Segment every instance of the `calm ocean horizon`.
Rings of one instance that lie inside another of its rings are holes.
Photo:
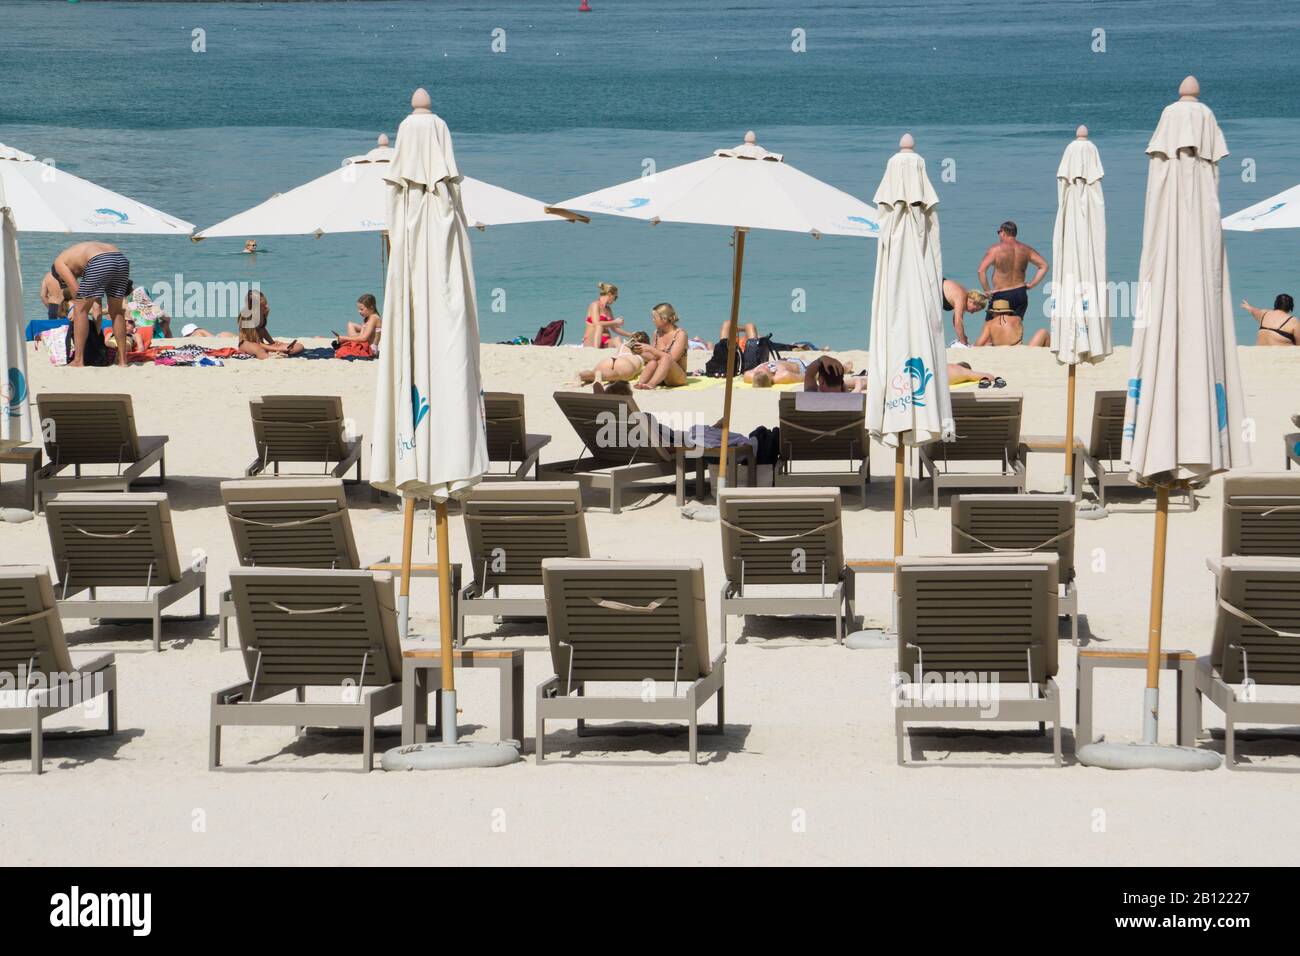
[[[1115,284],[1135,281],[1140,253],[1146,140],[1185,73],[1196,73],[1232,151],[1220,168],[1224,215],[1300,182],[1300,91],[1286,73],[1254,68],[1300,36],[1300,8],[1265,2],[1068,2],[984,3],[929,0],[854,8],[832,3],[620,3],[591,0],[596,12],[579,15],[576,2],[126,3],[0,2],[0,141],[204,227],[334,168],[397,129],[415,86],[426,86],[452,130],[463,173],[551,202],[639,176],[649,159],[661,170],[736,144],[748,128],[795,167],[868,200],[902,132],[912,131],[939,195],[944,274],[974,286],[976,267],[1002,219],[1018,221],[1021,238],[1049,257],[1056,202],[1055,169],[1077,123],[1088,124],[1106,169],[1109,277]],[[728,308],[731,258],[728,229],[594,218],[591,224],[546,223],[492,228],[473,236],[482,339],[505,340],[566,318],[572,342],[599,280],[621,286],[619,310],[633,327],[646,327],[653,303],[673,301],[690,333],[712,338]],[[271,302],[276,335],[326,335],[349,318],[359,293],[383,294],[376,234],[260,238],[257,257],[241,255],[242,241],[121,237],[138,284],[259,282]],[[839,348],[866,347],[874,266],[873,241],[754,232],[747,243],[742,316],[782,339],[806,339]],[[1227,233],[1233,297],[1266,306],[1278,292],[1299,293],[1294,232]],[[28,316],[39,316],[39,279],[69,236],[32,233],[20,236]],[[1036,289],[1026,327],[1045,326],[1044,298]],[[1254,342],[1254,322],[1238,311],[1239,341]],[[1131,318],[1119,317],[1114,339],[1129,342]],[[230,321],[212,316],[184,319],[219,328]],[[198,29],[207,52],[193,52]]]

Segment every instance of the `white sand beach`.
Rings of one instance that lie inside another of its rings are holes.
[[[338,394],[360,434],[369,431],[376,364],[294,360],[230,362],[223,368],[68,369],[29,352],[31,391],[130,392],[141,434],[168,434],[167,485],[180,552],[206,551],[210,584],[207,622],[168,624],[161,654],[150,651],[147,626],[66,624],[73,648],[112,650],[118,655],[121,732],[113,738],[46,742],[46,774],[28,775],[26,736],[0,743],[0,845],[9,864],[668,864],[735,863],[1149,865],[1291,864],[1299,837],[1294,776],[1284,772],[1107,772],[1073,763],[1075,657],[1063,618],[1059,673],[1066,767],[1052,768],[1049,737],[913,735],[912,767],[896,766],[890,690],[894,653],[836,647],[830,621],[787,618],[730,619],[725,736],[701,736],[701,765],[686,765],[685,732],[576,737],[571,723],[552,725],[546,766],[532,760],[533,688],[553,673],[543,628],[470,621],[470,646],[526,648],[525,760],[506,768],[434,774],[358,773],[360,738],[316,731],[296,740],[291,728],[236,728],[225,731],[225,770],[206,770],[210,693],[244,677],[240,654],[217,651],[215,610],[235,555],[217,484],[242,473],[254,456],[247,401],[264,394]],[[1154,511],[1149,494],[1119,491],[1105,520],[1078,522],[1076,553],[1083,639],[1094,648],[1145,645]],[[710,627],[721,583],[719,525],[680,518],[669,486],[627,496],[622,514],[610,515],[601,494],[587,498],[592,556],[693,556],[705,562]],[[1214,480],[1192,514],[1178,497],[1171,508],[1164,647],[1209,650],[1216,602],[1205,558],[1219,555],[1221,479]],[[528,431],[554,435],[543,461],[574,456],[580,446],[550,395],[596,359],[592,350],[484,345],[484,387],[526,394]],[[1252,470],[1282,469],[1281,437],[1300,406],[1295,349],[1239,349],[1248,413],[1256,422]],[[1062,433],[1065,371],[1046,349],[950,351],[949,357],[998,374],[1025,397],[1025,433]],[[883,557],[891,547],[892,454],[876,446],[868,508],[846,493],[844,535],[850,557]],[[1096,730],[1117,741],[1140,737],[1142,671],[1107,671],[1097,675]],[[361,552],[398,554],[402,517],[393,499],[378,500],[364,486],[348,493]],[[473,739],[497,739],[496,673],[484,670],[459,675],[462,730]],[[908,554],[948,554],[951,513],[930,508],[928,487],[918,483],[906,536]],[[51,563],[45,520],[0,525],[0,563]],[[1119,347],[1107,362],[1079,368],[1078,430],[1086,434],[1094,390],[1126,385],[1129,349]],[[723,387],[636,393],[642,409],[720,417]],[[1300,770],[1300,743],[1261,739],[1240,744],[1253,769]],[[738,387],[732,429],[776,425],[776,393]],[[414,583],[414,646],[437,642],[436,593],[429,581]],[[859,611],[877,625],[888,618],[888,575],[859,576]],[[1059,456],[1030,458],[1030,489],[1057,492],[1063,465]],[[1163,674],[1162,737],[1174,740],[1173,674]],[[19,505],[18,470],[5,467],[0,506]],[[465,528],[452,514],[452,558],[466,560]],[[420,515],[416,559],[426,559],[429,523]],[[865,351],[838,354],[865,369]],[[1222,727],[1219,711],[1205,707],[1206,723]]]

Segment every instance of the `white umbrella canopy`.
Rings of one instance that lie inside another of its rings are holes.
[[[0,182],[7,197],[16,227],[21,232],[112,234],[162,234],[189,235],[195,229],[192,224],[39,161],[25,152],[0,144]]]
[[[1102,180],[1104,173],[1098,149],[1087,137],[1087,127],[1080,126],[1075,139],[1066,148],[1057,172],[1058,209],[1053,236],[1053,260],[1057,273],[1051,305],[1051,348],[1062,364],[1099,363],[1112,352],[1110,315],[1106,284],[1106,223]]]
[[[752,228],[803,233],[819,238],[823,235],[875,238],[879,230],[874,207],[789,165],[781,154],[770,152],[758,145],[753,131],[748,131],[742,144],[733,148],[715,150],[713,156],[561,202],[567,210],[602,213],[657,223],[668,222],[731,226],[734,234],[733,278],[722,428],[724,441],[729,429],[746,232]],[[725,486],[728,455],[719,456],[718,487]]]
[[[0,181],[0,374],[5,375],[0,386],[0,452],[32,440],[30,406],[23,331],[23,298],[21,272],[17,243],[17,232],[12,212],[7,203],[3,181]]]
[[[195,239],[276,235],[316,235],[358,232],[380,232],[388,230],[387,180],[397,150],[389,146],[387,136],[380,135],[377,146],[366,154],[345,159],[339,168],[263,202],[195,234]],[[467,225],[482,229],[490,225],[570,220],[577,217],[537,200],[485,182],[463,177],[459,187]]]
[[[1219,163],[1229,152],[1212,110],[1196,99],[1196,93],[1185,93],[1181,99],[1167,107],[1148,146],[1149,171],[1123,449],[1133,482],[1144,484],[1203,483],[1213,475],[1250,462],[1241,431],[1245,415],[1235,337],[1226,250],[1223,243],[1218,192]]]
[[[751,130],[741,146],[718,150],[710,157],[567,200],[561,204],[565,209],[615,215],[647,221],[704,224],[841,236],[874,237],[878,231],[875,208],[785,163],[782,155],[762,149]]]
[[[867,423],[873,438],[888,446],[919,445],[954,437],[942,320],[942,267],[936,194],[928,178],[923,157],[915,152],[911,135],[904,136],[899,150],[888,162],[883,178],[874,196],[880,229],[871,318],[867,410]]]
[[[1300,228],[1300,184],[1226,217],[1222,221],[1223,228],[1227,230],[1252,232],[1269,229],[1292,228]]]

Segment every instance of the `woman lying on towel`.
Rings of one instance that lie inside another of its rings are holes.
[[[629,382],[638,380],[644,368],[646,358],[631,349],[634,344],[645,345],[649,343],[649,336],[644,331],[637,331],[631,334],[629,342],[621,345],[614,357],[602,359],[589,371],[585,370],[578,373],[579,380],[584,384],[591,384],[601,382]]]
[[[744,380],[756,388],[768,388],[778,385],[803,383],[805,391],[830,392],[859,392],[865,390],[865,377],[850,380],[846,377],[854,370],[851,362],[843,363],[829,356],[823,355],[815,359],[805,360],[796,358],[773,361],[761,364],[743,374]]]
[[[250,290],[247,296],[246,306],[239,314],[239,351],[259,359],[279,358],[298,355],[304,351],[304,346],[296,339],[288,343],[277,342],[267,331],[267,319],[269,315],[269,301],[259,290]]]

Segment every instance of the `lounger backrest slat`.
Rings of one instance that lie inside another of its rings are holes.
[[[335,461],[346,457],[348,452],[344,431],[342,400],[337,396],[265,396],[249,403],[257,455],[264,461],[298,462]]]
[[[542,561],[547,558],[588,557],[588,543],[579,487],[576,482],[494,482],[479,484],[463,502],[465,524],[474,578],[482,589],[499,586],[542,586]]]
[[[797,407],[798,395],[793,392],[782,392],[778,400],[781,454],[786,460],[799,462],[820,461],[843,461],[847,464],[854,459],[860,461],[869,451],[864,399],[861,411],[847,410],[805,410]]]
[[[1010,552],[1053,553],[1057,555],[1061,583],[1067,583],[1075,577],[1075,507],[1071,495],[1030,495],[958,495],[952,499],[952,550],[954,554],[985,554]]]
[[[128,464],[139,459],[141,455],[130,394],[45,394],[36,398],[48,459],[61,465]]]
[[[486,427],[486,437],[489,459],[493,461],[519,461],[523,460],[526,443],[525,402],[523,394],[499,392],[486,392],[483,397]]]
[[[554,399],[581,440],[597,467],[613,467],[661,460],[663,455],[656,444],[659,436],[651,434],[653,419],[642,415],[631,396],[566,392],[555,392]]]
[[[699,561],[645,562],[585,559],[548,559],[543,562],[543,575],[548,611],[548,631],[555,672],[562,682],[605,681],[639,682],[646,679],[693,681],[709,672],[710,662],[705,611],[703,568]]]
[[[55,571],[63,587],[136,587],[169,585],[179,580],[182,572],[176,547],[167,495],[160,493],[125,493],[121,494],[63,493],[48,499],[46,513]]]
[[[1124,389],[1097,391],[1094,395],[1094,405],[1088,449],[1088,455],[1099,462],[1122,462],[1123,431],[1127,394]]]
[[[1023,401],[1021,396],[1004,394],[997,397],[958,392],[952,394],[952,412],[956,436],[955,441],[935,444],[929,452],[933,459],[948,461],[1014,461],[1018,458]]]
[[[387,574],[348,570],[307,570],[236,568],[230,574],[232,596],[236,609],[241,647],[249,677],[265,687],[383,685],[400,679],[401,653],[396,630],[392,577]]]
[[[728,581],[747,584],[832,584],[838,580],[844,566],[840,489],[801,488],[752,489],[724,489],[720,499],[724,566]]]
[[[1057,560],[1055,554],[1024,556],[956,556],[945,559],[899,559],[898,667],[901,673],[944,678],[962,675],[973,680],[1014,683],[1041,682],[1057,673]]]
[[[0,568],[0,674],[8,676],[8,688],[0,681],[0,689],[18,690],[19,675],[50,675],[71,673],[73,669],[47,569],[37,566],[11,566]]]
[[[1224,477],[1222,555],[1300,557],[1300,474],[1252,474]]]
[[[249,567],[272,567],[357,569],[360,561],[340,478],[285,482],[274,479],[257,478],[223,482],[221,487],[239,564]]]
[[[1211,659],[1225,681],[1238,684],[1248,678],[1257,685],[1300,686],[1300,558],[1228,557],[1222,560],[1218,591],[1220,600],[1246,616],[1242,617],[1220,604],[1217,616]]]

